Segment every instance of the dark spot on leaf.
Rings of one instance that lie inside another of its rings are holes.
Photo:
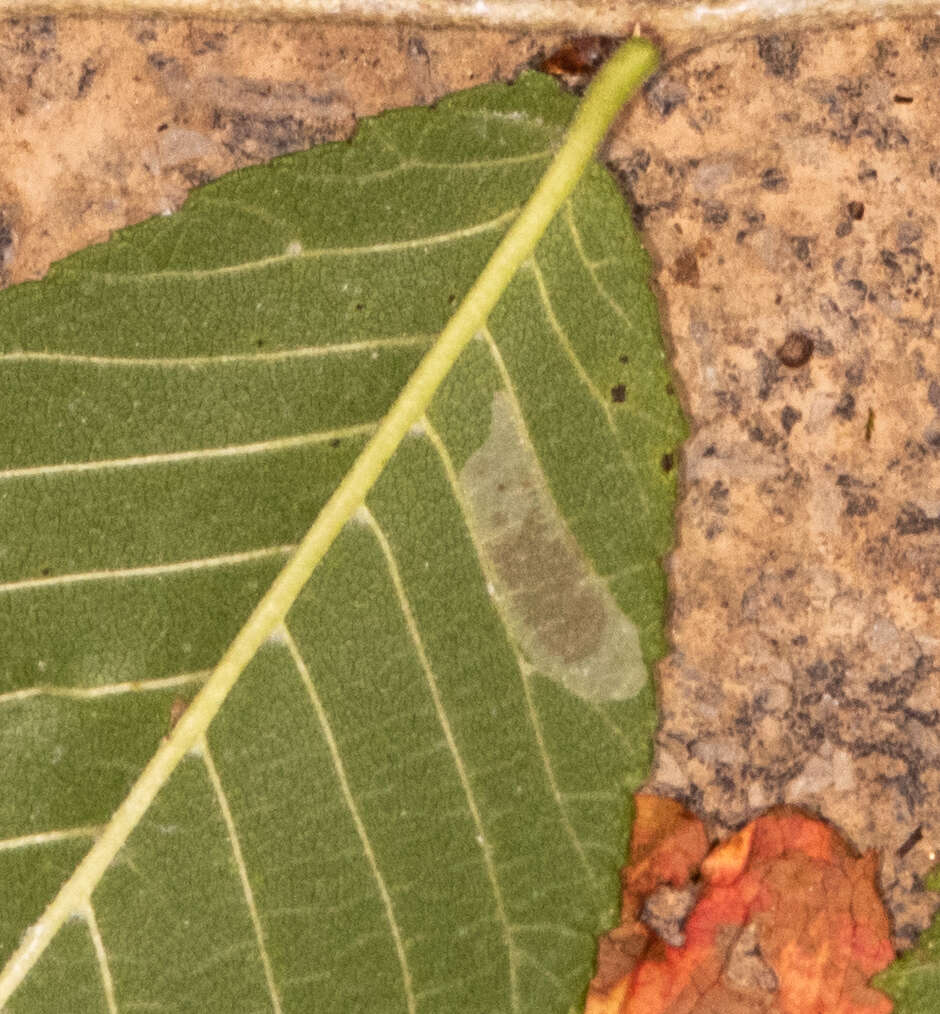
[[[256,346],[257,348],[261,348],[264,344],[264,340],[260,338],[256,340]]]
[[[330,439],[329,446],[332,448],[338,447],[340,444],[340,438],[335,437]]]
[[[793,368],[797,368],[806,364],[812,355],[814,348],[813,339],[804,331],[796,330],[788,333],[783,344],[777,349],[776,354],[779,360],[786,366]]]
[[[620,383],[611,387],[611,398],[614,403],[623,403],[626,399],[626,388],[624,384]]]
[[[156,127],[157,132],[162,132],[168,129],[169,124],[165,122],[160,124]]]
[[[841,239],[852,232],[852,222],[848,220],[843,220],[837,224],[835,231],[835,235]]]
[[[625,354],[619,355],[619,362],[625,365],[629,363],[629,356]]]
[[[662,470],[667,473],[673,469],[674,465],[674,457],[672,453],[664,453],[660,462]]]
[[[850,217],[854,220],[858,221],[862,219],[864,215],[865,209],[864,203],[860,201],[850,201],[847,206],[847,210]]]
[[[43,577],[48,576],[52,573],[52,569],[48,566],[41,567],[40,573]]]
[[[911,104],[914,100],[913,96],[904,95],[900,94],[895,94],[893,98],[894,102],[898,104]]]
[[[364,308],[364,304],[360,303],[355,304],[355,309],[358,311],[362,311]]]

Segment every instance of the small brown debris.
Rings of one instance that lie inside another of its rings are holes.
[[[673,274],[677,284],[686,284],[696,288],[699,284],[699,269],[696,254],[694,250],[689,249],[680,254],[676,259],[673,266]]]
[[[600,35],[587,35],[570,39],[546,57],[537,69],[557,77],[570,78],[591,77],[616,48],[620,40],[615,37]]]
[[[863,218],[865,210],[865,206],[863,202],[859,201],[850,201],[847,205],[847,210],[851,219],[858,221]]]
[[[920,842],[923,837],[923,825],[918,825],[914,830],[897,850],[897,855],[902,858],[906,855]]]
[[[797,368],[803,366],[809,361],[814,349],[813,339],[804,331],[795,330],[788,333],[783,344],[776,351],[777,358],[785,365],[791,368]]]
[[[181,696],[175,696],[172,702],[170,709],[168,734],[173,730],[188,707],[190,701]]]
[[[877,855],[873,851],[859,857],[834,829],[792,808],[777,808],[753,821],[704,857],[705,839],[703,825],[675,802],[638,794],[631,850],[633,863],[622,871],[621,924],[600,941],[598,971],[589,988],[584,1014],[671,1014],[699,1012],[803,1014],[810,1011],[846,1014],[891,1014],[891,999],[868,985],[869,979],[893,960],[888,918],[876,890]],[[649,902],[668,884],[667,933],[682,943],[673,943],[648,924]]]
[[[620,383],[611,387],[611,398],[614,403],[623,403],[626,399],[626,388],[624,384]]]

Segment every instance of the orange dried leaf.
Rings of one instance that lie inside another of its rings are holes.
[[[832,827],[786,807],[757,819],[704,857],[704,828],[674,801],[638,796],[633,844],[634,864],[623,872],[623,923],[600,943],[598,972],[589,991],[585,1014],[890,1014],[893,1005],[885,995],[867,986],[870,977],[893,960],[888,920],[875,888],[877,861],[873,852],[858,858]],[[682,946],[670,946],[639,920],[639,915],[658,887],[685,884],[697,871],[702,876],[701,896],[685,922]]]
[[[707,840],[703,825],[677,801],[647,794],[636,794],[635,799],[635,816],[631,840],[631,865],[623,870],[629,879],[629,888],[633,894],[648,894],[661,884],[668,883],[675,887],[684,886],[699,867],[707,852]]]

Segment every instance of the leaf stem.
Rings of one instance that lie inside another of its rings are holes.
[[[436,390],[472,337],[481,329],[515,273],[529,257],[557,211],[570,194],[622,104],[657,66],[658,53],[649,42],[636,38],[623,45],[600,71],[573,119],[566,138],[549,169],[435,343],[418,366],[375,433],[318,516],[293,555],[231,643],[209,679],[151,759],[99,837],[37,922],[29,929],[0,975],[0,1008],[7,1001],[66,920],[84,909],[102,876],[186,753],[196,747],[235,683],[267,638],[280,626],[306,582],[347,521],[360,506],[410,428],[421,419]]]

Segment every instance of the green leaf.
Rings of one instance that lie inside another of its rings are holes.
[[[914,948],[901,956],[887,969],[875,978],[874,985],[889,994],[895,1001],[894,1014],[933,1014],[940,1009],[940,919],[935,919],[934,923],[922,934]],[[924,886],[928,891],[940,891],[940,867],[935,867],[925,878]]]
[[[0,559],[3,798],[0,802],[0,950],[0,1001],[11,1011],[104,1011],[565,1011],[579,1003],[592,969],[595,935],[614,921],[630,794],[645,774],[655,718],[649,667],[665,650],[662,557],[670,545],[676,473],[662,464],[686,432],[668,379],[644,254],[609,176],[592,161],[570,191],[626,89],[650,69],[649,49],[636,42],[615,76],[605,71],[559,150],[574,102],[540,75],[455,95],[432,110],[397,111],[363,123],[353,144],[332,145],[233,175],[194,194],[180,215],[149,221],[55,266],[45,281],[12,289],[0,297],[0,510],[5,534]],[[171,731],[180,698],[193,701]]]

